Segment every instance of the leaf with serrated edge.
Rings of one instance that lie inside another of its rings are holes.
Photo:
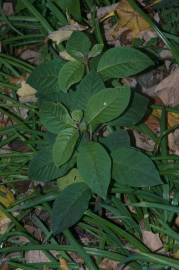
[[[137,49],[124,47],[115,47],[117,48],[112,48],[106,51],[102,56],[99,62],[97,70],[103,77],[106,81],[106,79],[115,78],[122,78],[131,76],[141,72],[154,64],[152,60],[146,55]]]
[[[74,183],[63,190],[59,195],[55,201],[53,205],[52,216],[52,229],[54,233],[54,234],[58,234],[62,232],[76,223],[82,216],[84,212],[88,207],[88,205],[91,195],[90,189],[88,187],[85,183]]]
[[[80,81],[83,76],[85,68],[84,69],[84,64],[77,61],[69,61],[71,62],[67,62],[61,69],[59,73],[58,80],[59,86],[62,91],[67,92],[67,91],[71,86],[79,81]]]
[[[67,128],[59,132],[56,138],[56,140],[53,146],[53,159],[57,167],[61,166],[62,165],[68,161],[72,155],[79,136],[77,129],[73,128]]]
[[[64,105],[60,103],[50,102],[43,102],[41,106],[40,107],[40,118],[41,122],[48,130],[49,131],[56,134],[66,127],[70,126],[69,125],[68,122],[69,124],[68,118],[70,121],[70,116],[67,110]]]
[[[126,148],[122,147],[117,149],[112,152],[113,166],[113,178],[122,185],[126,185],[136,187],[144,187],[160,185],[162,184],[158,171],[151,159],[146,155],[141,152],[140,151],[133,148]]]
[[[121,115],[128,105],[129,103],[131,92],[129,87],[121,87],[119,88],[107,88],[102,90],[96,94],[91,97],[88,102],[85,114],[85,119],[87,123],[93,125],[91,126],[96,126],[99,124],[105,123],[110,121],[116,118]]]
[[[80,147],[79,152],[77,158],[77,164],[79,172],[83,179],[88,185],[94,193],[98,194],[101,197],[105,199],[107,194],[108,188],[110,182],[111,176],[111,160],[107,152],[104,148],[103,146],[98,143],[94,142],[90,142],[85,144]]]

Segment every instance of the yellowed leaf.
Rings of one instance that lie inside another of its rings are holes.
[[[65,60],[70,61],[74,61],[75,60],[70,54],[69,55],[65,49],[63,52],[62,50],[59,54],[61,57],[62,58]]]
[[[133,38],[137,37],[139,34],[141,32],[150,28],[149,24],[136,12],[133,9],[129,4],[127,0],[121,0],[119,3],[119,4],[116,9],[116,12],[119,17],[119,20],[115,28],[114,27],[113,36],[118,35],[118,32],[122,32],[127,30],[130,31]]]
[[[21,82],[21,86],[17,91],[17,95],[20,97],[26,97],[35,95],[37,91],[27,83],[24,81]]]
[[[24,81],[21,82],[21,86],[17,91],[17,95],[19,96],[19,100],[22,102],[36,102],[37,100],[36,96],[34,95],[37,93],[36,89],[35,89],[29,85],[29,84]]]
[[[179,250],[177,250],[173,255],[174,258],[179,259]]]
[[[66,25],[60,28],[56,31],[52,32],[48,35],[48,38],[58,44],[62,43],[64,41],[68,40],[74,31],[83,31],[87,29],[88,27],[81,25],[78,23],[74,21],[70,21],[72,22],[68,25]]]
[[[0,188],[0,202],[3,206],[8,207],[15,201],[14,195],[13,195],[12,191],[8,190],[5,186],[1,185]],[[10,222],[11,222],[9,218],[1,211],[0,212],[0,234],[4,234],[7,229]]]
[[[59,260],[60,264],[60,269],[63,270],[70,270],[70,268],[69,268],[67,263],[65,259],[64,258],[60,258]]]

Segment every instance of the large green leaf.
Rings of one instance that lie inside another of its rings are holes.
[[[113,125],[124,126],[132,126],[140,122],[143,118],[148,110],[149,100],[148,98],[136,92],[134,92],[134,94],[129,105],[127,110],[124,112],[125,113],[110,123]]]
[[[120,129],[116,131],[115,131],[109,135],[110,136],[100,138],[100,143],[101,143],[110,151],[112,151],[118,148],[118,147],[125,146],[130,146],[130,138],[128,132],[125,130]]]
[[[101,78],[96,72],[92,71],[91,71],[82,79],[73,95],[73,108],[76,109],[84,110],[90,97],[92,96],[101,90],[104,89],[105,86]]]
[[[117,149],[112,152],[113,166],[113,178],[117,181],[122,185],[126,185],[136,187],[141,187],[154,186],[162,184],[158,171],[151,159],[147,156],[141,152],[133,148],[126,148],[122,147]]]
[[[103,79],[117,78],[121,78],[131,76],[136,74],[144,70],[152,65],[153,65],[153,61],[147,56],[137,49],[124,47],[117,47],[108,50],[103,54],[98,65],[97,71],[105,78]]]
[[[88,205],[91,195],[90,189],[88,187],[85,183],[74,183],[63,190],[59,195],[55,201],[53,205],[52,216],[52,229],[54,233],[54,234],[58,234],[62,232],[76,223],[82,216],[84,212],[88,207]]]
[[[38,151],[30,163],[29,170],[29,178],[33,180],[40,181],[48,181],[56,179],[56,178],[64,176],[69,170],[69,169],[73,167],[75,163],[75,159],[70,160],[69,162],[62,166],[58,168],[59,167],[56,167],[52,157],[52,147],[50,146],[46,147],[45,146],[42,150]]]
[[[66,62],[62,61],[64,60],[56,59],[40,65],[35,68],[27,80],[27,84],[28,83],[34,88],[37,90],[37,95],[40,99],[41,98],[48,96],[53,96],[54,94],[59,92],[60,90],[58,83],[58,75],[60,70],[64,64]]]
[[[62,88],[62,91],[67,92],[67,91],[71,86],[79,81],[80,81],[83,76],[85,68],[84,69],[84,64],[81,63],[77,61],[73,61],[66,63],[61,69],[59,73],[58,79],[58,83],[61,90]]]
[[[70,120],[70,115],[69,115],[67,110],[61,103],[49,102],[43,102],[40,108],[40,118],[41,122],[48,130],[49,131],[53,133],[58,133],[66,127],[68,126],[67,121]]]
[[[53,146],[53,159],[57,167],[61,166],[69,160],[73,153],[75,145],[76,145],[78,138],[79,135],[77,129],[73,128],[67,128],[65,129],[60,131],[57,136],[56,139],[56,140]]]
[[[77,164],[80,174],[85,182],[86,182],[93,192],[105,199],[107,194],[108,188],[110,182],[111,176],[111,160],[107,152],[103,147],[103,146],[98,143],[94,142],[84,144],[80,147],[79,152],[77,158]]]
[[[128,105],[129,104],[130,96],[130,92],[131,94],[130,88],[125,86],[126,87],[114,88],[107,88],[102,90],[96,94],[91,97],[88,102],[85,114],[85,118],[88,124],[91,124],[93,127],[98,125],[99,124],[103,123],[108,122],[116,118],[120,115],[121,115]]]
[[[85,33],[78,31],[80,32],[75,31],[71,36],[67,42],[66,49],[69,54],[73,57],[79,59],[79,60],[84,58],[85,55],[86,57],[90,49],[91,45],[91,43],[88,37]]]

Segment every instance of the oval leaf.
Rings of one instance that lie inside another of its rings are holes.
[[[108,122],[118,117],[125,110],[129,103],[130,97],[130,88],[128,87],[122,87],[120,88],[109,88],[102,90],[90,98],[88,103],[85,115],[85,118],[88,124],[95,126],[102,123]]]
[[[63,190],[59,195],[55,201],[53,205],[52,216],[52,227],[54,234],[58,234],[62,232],[76,223],[82,216],[84,212],[88,207],[88,205],[91,195],[90,191],[88,187],[85,183],[74,183]]]
[[[125,146],[129,147],[130,145],[130,137],[127,131],[125,130],[120,129],[116,131],[115,131],[108,136],[100,138],[99,140],[101,144],[102,144],[110,151],[112,151],[118,148],[119,147]]]
[[[147,56],[138,50],[133,48],[119,47],[117,47],[115,48],[110,49],[103,54],[99,62],[97,70],[100,74],[101,73],[104,78],[104,79],[117,78],[121,78],[131,76],[140,72],[144,70],[155,63]]]
[[[111,161],[109,156],[107,152],[103,147],[103,146],[98,143],[92,142],[91,142],[81,146],[77,157],[77,163],[80,174],[85,182],[86,182],[93,192],[105,199],[107,194],[107,192],[111,177]]]
[[[42,99],[50,95],[54,95],[54,93],[58,93],[60,89],[59,90],[58,79],[58,75],[60,70],[65,63],[65,61],[58,59],[59,60],[56,59],[40,65],[35,68],[27,80],[27,83],[37,90],[37,94],[38,98]]]
[[[58,133],[56,140],[53,146],[53,159],[57,167],[61,166],[62,165],[68,161],[72,155],[73,151],[78,139],[78,131],[74,128],[66,128]]]
[[[151,159],[147,156],[141,152],[133,148],[118,148],[118,149],[112,152],[113,166],[113,178],[117,181],[122,185],[126,185],[136,187],[143,187],[154,186],[162,184],[158,171]]]
[[[81,63],[77,61],[73,61],[66,63],[61,69],[59,73],[58,81],[60,89],[62,89],[62,91],[67,92],[67,91],[71,86],[79,81],[80,81],[83,76],[84,72],[84,64]]]
[[[34,157],[30,163],[29,169],[29,173],[28,174],[30,179],[38,181],[48,181],[56,179],[56,178],[64,176],[68,171],[71,167],[72,168],[75,163],[75,159],[70,160],[69,162],[62,166],[58,168],[55,164],[52,157],[52,147],[45,147],[45,148],[39,151]]]
[[[48,130],[49,131],[56,134],[66,127],[67,127],[67,120],[69,123],[68,118],[70,121],[70,115],[69,115],[67,110],[61,103],[49,102],[43,102],[40,108],[40,118],[41,122]]]
[[[78,59],[78,58],[80,59],[87,55],[90,49],[91,45],[91,43],[88,37],[85,33],[78,31],[79,32],[75,31],[67,42],[66,49],[69,54],[73,57]]]

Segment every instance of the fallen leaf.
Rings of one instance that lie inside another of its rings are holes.
[[[64,258],[60,258],[59,260],[60,264],[60,269],[63,270],[70,270],[70,268],[69,268],[67,263],[65,259]]]
[[[155,95],[159,97],[162,101],[164,105],[171,106],[175,106],[179,104],[179,68],[176,68],[172,73],[163,80],[157,85],[155,87],[154,91]]]
[[[15,201],[14,195],[13,195],[12,191],[8,190],[5,186],[1,185],[0,188],[0,203],[7,208],[8,207]],[[9,224],[11,221],[1,210],[0,212],[0,234],[4,234],[5,233],[7,229]]]
[[[120,1],[116,9],[116,12],[119,17],[119,20],[114,29],[112,35],[116,36],[118,36],[119,31],[121,34],[125,29],[125,31],[128,30],[130,31],[133,38],[137,37],[141,32],[150,28],[149,24],[136,12],[133,9],[130,5],[127,0],[123,0],[121,1]]]
[[[174,258],[179,259],[179,250],[176,250],[176,251],[173,255]]]
[[[152,251],[156,251],[162,248],[163,246],[163,244],[160,238],[158,233],[156,233],[156,234],[151,231],[149,231],[143,230],[142,233],[143,241],[146,246]]]
[[[21,86],[17,91],[17,95],[19,96],[19,100],[22,102],[35,102],[37,99],[35,95],[37,93],[36,89],[35,89],[29,85],[29,84],[24,81],[21,82]]]
[[[68,53],[65,49],[63,52],[62,50],[59,54],[62,59],[69,61],[74,61],[75,59],[69,54]]]
[[[60,28],[56,31],[52,32],[48,35],[48,39],[52,40],[53,41],[58,44],[62,43],[64,41],[68,40],[74,31],[83,31],[87,29],[88,27],[81,25],[78,23],[72,20],[71,23],[72,24],[66,25]]]

